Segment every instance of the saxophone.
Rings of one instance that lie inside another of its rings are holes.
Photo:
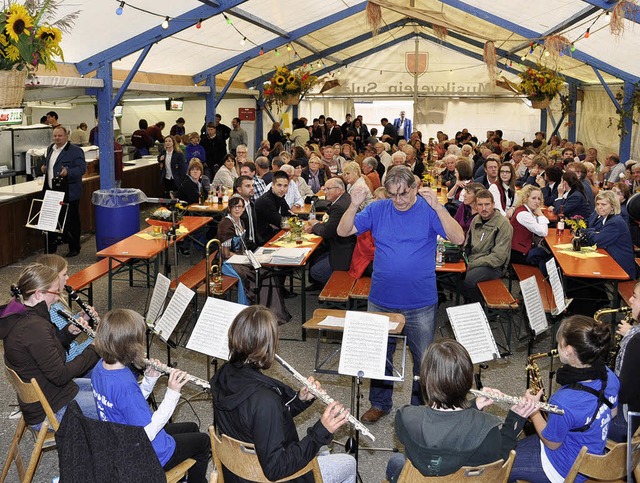
[[[528,383],[528,387],[533,395],[537,394],[540,390],[544,389],[544,385],[540,376],[540,370],[536,361],[541,358],[548,357],[557,357],[558,353],[557,348],[548,352],[539,353],[530,355],[527,359],[527,365],[526,367]],[[544,394],[541,398],[541,402],[547,401]]]
[[[635,322],[632,313],[632,308],[628,306],[624,306],[616,309],[602,309],[597,311],[594,315],[594,319],[599,322],[603,322],[601,319],[604,315],[612,313],[623,313],[624,316],[621,322],[625,322],[631,325]],[[607,363],[611,370],[614,370],[618,353],[620,348],[620,343],[623,337],[623,336],[615,332],[615,336],[611,343]]]

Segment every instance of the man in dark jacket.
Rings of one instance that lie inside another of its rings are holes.
[[[324,190],[326,200],[331,202],[324,221],[312,220],[305,227],[305,231],[322,237],[329,250],[317,258],[310,270],[311,278],[323,286],[329,279],[334,270],[349,270],[352,256],[356,241],[356,235],[345,237],[338,236],[337,229],[340,219],[351,203],[350,195],[346,193],[343,181],[337,177],[326,180]]]
[[[288,190],[289,178],[287,174],[283,171],[278,171],[273,174],[273,179],[270,190],[263,195],[256,201],[255,205],[257,220],[257,233],[258,243],[261,245],[268,241],[279,232],[282,218],[290,215],[290,208],[284,198]]]
[[[54,143],[48,148],[45,163],[41,168],[45,175],[44,192],[50,189],[58,191],[65,190],[64,202],[68,203],[66,221],[63,232],[63,240],[69,244],[69,252],[65,255],[72,258],[80,253],[80,237],[81,231],[79,207],[82,194],[82,177],[86,171],[86,164],[84,152],[80,147],[68,143],[68,133],[62,125],[54,128],[53,135]],[[48,253],[55,253],[57,249],[57,241],[55,236],[48,236]]]

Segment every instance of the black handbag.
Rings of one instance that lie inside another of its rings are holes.
[[[445,263],[456,263],[463,259],[463,252],[462,247],[458,245],[450,244],[445,243],[445,250],[444,257]]]

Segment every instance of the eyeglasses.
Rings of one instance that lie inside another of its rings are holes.
[[[338,189],[338,187],[324,187],[324,191],[326,191],[334,189]]]
[[[392,199],[402,198],[405,199],[408,197],[411,192],[411,189],[409,189],[403,192],[394,193],[388,192],[388,196]]]
[[[501,170],[500,173],[503,174],[511,174],[511,171],[509,170]]]

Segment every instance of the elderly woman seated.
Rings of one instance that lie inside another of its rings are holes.
[[[365,199],[360,206],[360,210],[364,209],[373,199],[371,183],[368,177],[363,176],[359,166],[356,162],[352,161],[345,164],[343,168],[343,177],[346,184],[346,190],[349,194],[355,186],[362,186],[367,188],[367,194]]]
[[[600,248],[605,249],[609,254],[625,271],[631,279],[636,279],[636,268],[633,249],[633,245],[628,225],[620,214],[620,204],[617,196],[610,190],[600,191],[596,198],[595,211],[587,222],[586,237],[587,244],[595,244]]]
[[[368,156],[363,159],[362,164],[362,171],[364,175],[368,178],[371,183],[371,187],[373,191],[374,191],[381,186],[381,183],[379,175],[377,171],[378,162],[373,156]]]

